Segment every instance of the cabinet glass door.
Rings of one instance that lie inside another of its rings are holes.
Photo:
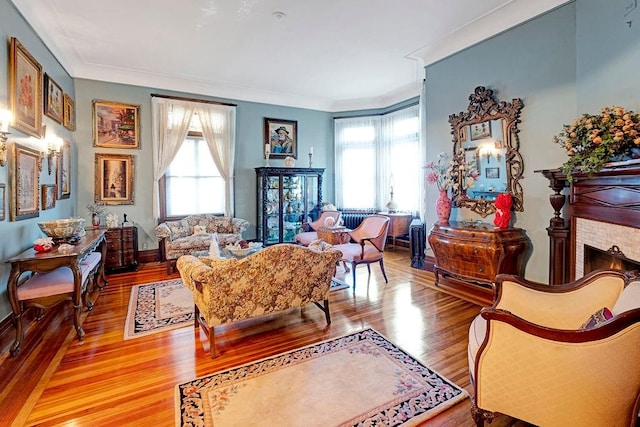
[[[278,243],[280,240],[280,232],[281,228],[280,219],[280,213],[282,210],[281,185],[279,176],[268,176],[266,179],[266,212],[266,243],[269,244]]]

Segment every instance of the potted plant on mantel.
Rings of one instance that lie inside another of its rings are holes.
[[[600,171],[603,167],[621,165],[617,162],[640,162],[640,114],[625,110],[622,106],[604,107],[598,115],[585,114],[569,125],[564,125],[562,131],[554,138],[554,142],[563,145],[569,158],[561,167],[569,182],[573,181],[572,173],[577,172],[586,173],[590,175]]]

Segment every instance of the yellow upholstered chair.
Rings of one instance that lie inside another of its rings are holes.
[[[492,419],[494,413],[501,413],[539,426],[635,426],[640,404],[640,291],[640,282],[630,282],[635,277],[617,270],[599,270],[566,285],[550,286],[536,283],[509,275],[498,275],[496,282],[496,299],[492,307],[483,309],[471,325],[469,337],[469,364],[474,393],[472,413],[478,427]]]
[[[353,276],[353,286],[355,289],[356,279],[356,267],[360,264],[366,264],[370,275],[370,264],[378,262],[386,283],[388,282],[384,268],[383,259],[383,255],[388,233],[389,221],[389,217],[378,215],[373,215],[364,218],[360,225],[349,234],[353,242],[333,246],[342,252],[342,257],[341,261],[350,263]]]
[[[306,224],[309,229],[296,235],[296,243],[306,246],[315,241],[318,240],[318,236],[317,232],[318,228],[325,226],[328,218],[334,219],[331,225],[338,223],[340,216],[340,211],[323,211],[317,220]]]

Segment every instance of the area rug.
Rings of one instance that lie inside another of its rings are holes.
[[[422,364],[372,329],[366,330],[305,347],[176,385],[175,396],[177,426],[319,426],[377,425],[410,426],[419,424],[468,397],[467,392]]]
[[[124,340],[178,328],[193,324],[193,300],[191,291],[184,286],[180,278],[159,282],[132,286],[127,315],[125,323]]]
[[[191,291],[183,285],[181,279],[174,279],[161,282],[132,286],[127,315],[125,323],[124,340],[148,335],[154,333],[179,328],[193,323],[193,301]],[[349,288],[348,284],[334,277],[330,286],[331,291]]]

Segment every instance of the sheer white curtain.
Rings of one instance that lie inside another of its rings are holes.
[[[235,136],[236,108],[232,106],[208,104],[202,104],[195,107],[202,126],[203,136],[212,155],[215,164],[225,182],[225,215],[230,216],[234,216],[233,208],[234,204],[233,196],[234,192],[233,184],[235,152]]]
[[[153,191],[153,216],[156,221],[159,216],[159,181],[162,177],[181,146],[187,135],[193,113],[193,109],[186,106],[181,101],[162,98],[152,97],[152,134],[153,156],[153,176],[154,180]]]

